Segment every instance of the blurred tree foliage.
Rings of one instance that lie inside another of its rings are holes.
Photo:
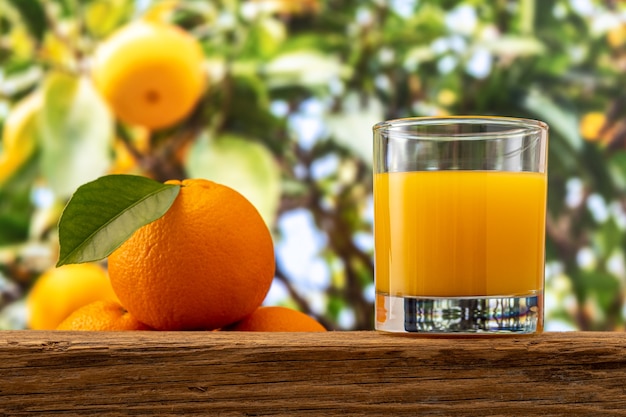
[[[371,329],[373,325],[373,290],[371,188],[371,126],[381,120],[408,116],[462,114],[491,114],[541,119],[550,125],[549,198],[546,307],[548,328],[599,330],[623,329],[625,313],[626,187],[626,10],[621,2],[584,0],[456,1],[414,0],[250,0],[246,1],[0,0],[0,126],[4,131],[0,159],[0,275],[2,327],[21,327],[19,304],[38,275],[57,261],[56,222],[68,197],[78,185],[108,173],[134,173],[162,180],[178,177],[204,177],[228,183],[255,202],[280,243],[284,230],[276,226],[282,217],[299,209],[307,212],[324,244],[317,254],[330,278],[316,293],[289,275],[278,258],[276,280],[286,291],[284,302],[317,316],[328,328]],[[90,84],[89,72],[93,49],[119,27],[145,17],[178,24],[202,42],[209,85],[193,114],[174,127],[153,132],[115,120]],[[10,114],[23,113],[17,128],[9,126]]]

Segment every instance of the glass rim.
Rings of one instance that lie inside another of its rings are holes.
[[[392,132],[398,138],[424,140],[478,140],[501,139],[523,135],[546,133],[549,128],[547,124],[539,120],[504,116],[477,116],[468,115],[464,116],[433,116],[398,118],[384,121],[377,123],[373,126],[374,133],[385,131]],[[495,126],[507,127],[511,129],[489,132],[451,133],[422,133],[405,131],[400,129],[409,126],[434,126],[457,125],[473,125],[475,124],[489,124]]]

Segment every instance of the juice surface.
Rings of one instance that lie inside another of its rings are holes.
[[[416,171],[408,172],[378,173],[374,175],[375,251],[375,275],[377,292],[394,296],[456,297],[463,296],[502,296],[531,294],[542,290],[544,273],[545,223],[547,181],[546,174],[523,172],[469,171]]]

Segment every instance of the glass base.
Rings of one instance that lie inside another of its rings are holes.
[[[482,334],[486,335],[509,334],[529,334],[538,333],[543,330],[543,293],[537,293],[521,296],[469,297],[442,298],[436,297],[400,297],[377,293],[376,300],[376,330],[388,332],[441,335],[454,334]]]

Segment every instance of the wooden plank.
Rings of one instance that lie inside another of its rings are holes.
[[[540,416],[551,415],[626,415],[626,333],[549,333],[536,336],[484,338],[420,338],[395,336],[373,332],[288,333],[161,332],[93,333],[18,331],[0,332],[0,415],[19,416],[35,412],[45,415],[85,416],[156,415],[262,415],[279,416],[302,415],[391,415]]]

